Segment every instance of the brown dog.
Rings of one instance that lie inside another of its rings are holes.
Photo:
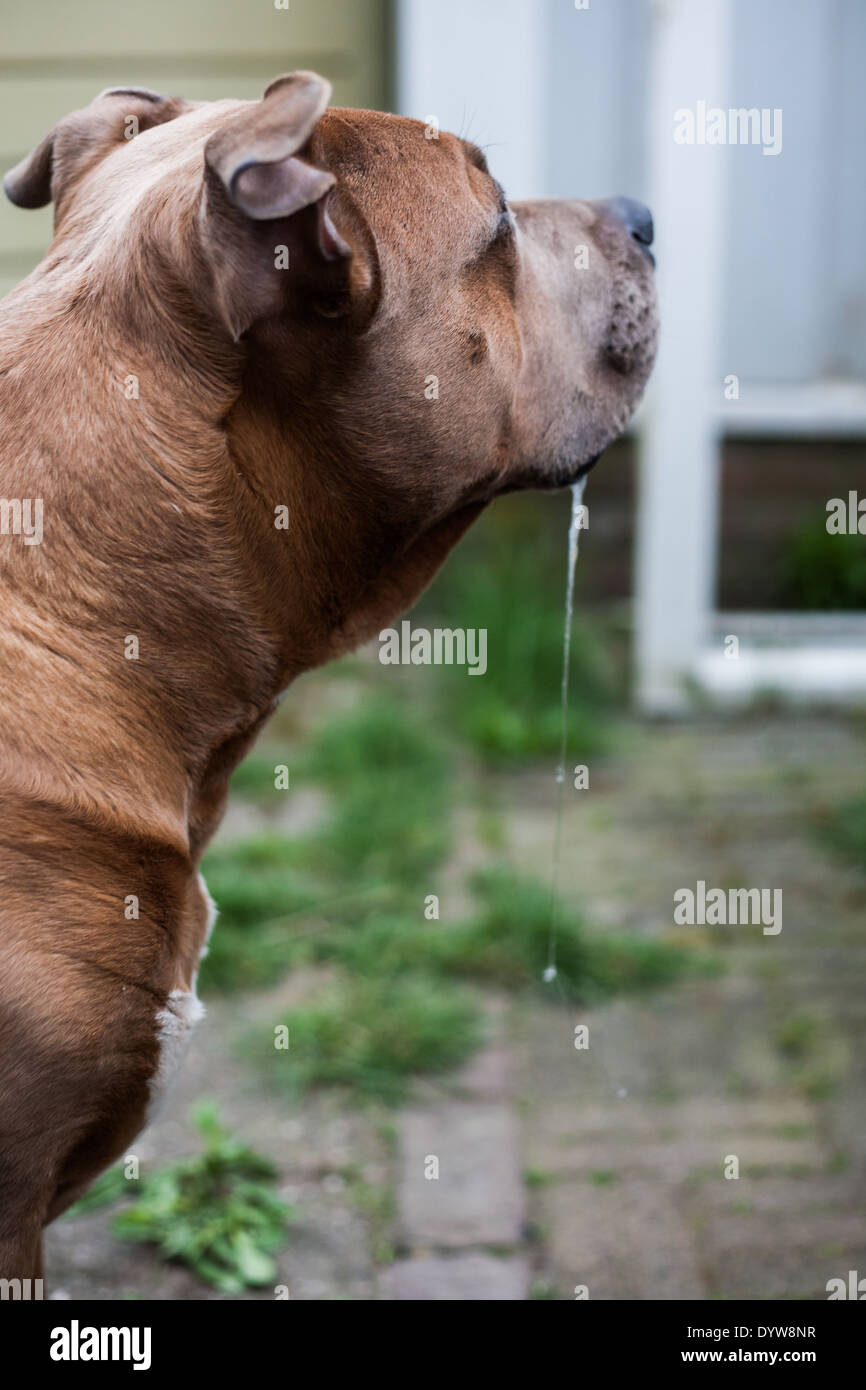
[[[649,216],[638,203],[530,203],[510,209],[478,149],[449,135],[427,140],[423,124],[372,112],[326,109],[330,87],[313,73],[277,79],[259,102],[191,103],[136,89],[113,89],[65,119],[4,182],[10,199],[24,208],[55,201],[55,237],[46,259],[0,306],[0,668],[0,1278],[38,1275],[42,1228],[131,1142],[199,1011],[194,978],[212,914],[195,867],[223,812],[228,778],[293,677],[369,638],[410,606],[486,502],[509,489],[559,487],[579,477],[628,422],[652,365],[656,335]]]

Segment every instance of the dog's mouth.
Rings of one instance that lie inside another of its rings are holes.
[[[494,492],[490,498],[525,491],[557,491],[573,486],[587,476],[603,456],[608,446],[606,446],[579,464],[570,463],[548,470],[540,468],[522,471],[518,474],[509,476]]]
[[[568,476],[563,486],[572,486],[586,477],[599,461],[606,451],[601,450],[587,461],[578,467],[576,472]]]
[[[572,465],[564,469],[558,470],[549,485],[551,489],[556,490],[574,486],[588,476],[607,451],[608,445],[595,453],[585,461],[577,465]]]
[[[654,363],[657,348],[658,320],[654,275],[650,265],[656,264],[649,250],[641,249],[639,269],[622,277],[614,286],[613,310],[603,350],[606,362],[619,374],[629,379],[628,394],[642,391]]]

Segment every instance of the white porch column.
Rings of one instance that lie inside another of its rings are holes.
[[[706,635],[715,579],[719,440],[713,403],[722,401],[723,375],[719,354],[726,148],[712,145],[682,145],[674,142],[675,111],[685,108],[695,111],[699,100],[709,106],[729,106],[728,74],[731,30],[730,0],[655,0],[653,14],[650,116],[650,195],[655,221],[661,315],[661,347],[643,423],[640,452],[636,616],[637,694],[641,706],[649,712],[671,712],[683,706],[683,678],[694,669]]]

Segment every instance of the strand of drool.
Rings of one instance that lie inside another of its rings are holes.
[[[550,982],[556,978],[556,933],[564,801],[567,742],[567,729],[571,639],[575,577],[578,554],[582,514],[582,502],[586,477],[572,485],[572,506],[568,538],[568,553],[561,688],[561,719],[559,760],[556,772],[558,786],[551,885],[551,911],[547,965],[543,973],[544,982]]]

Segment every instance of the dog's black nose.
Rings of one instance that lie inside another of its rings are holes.
[[[603,206],[608,215],[620,222],[636,241],[645,248],[649,248],[653,243],[654,231],[652,215],[648,207],[636,199],[625,197],[616,197],[605,201]]]

